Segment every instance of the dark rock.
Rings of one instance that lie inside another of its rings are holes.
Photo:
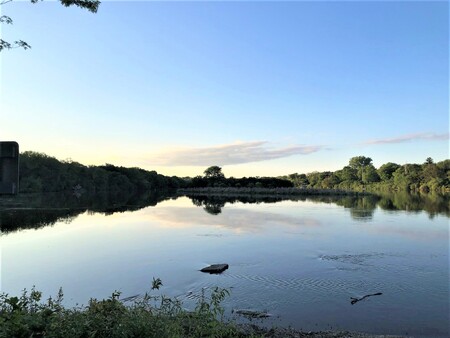
[[[229,268],[228,264],[214,264],[199,270],[202,272],[213,274],[219,274]]]

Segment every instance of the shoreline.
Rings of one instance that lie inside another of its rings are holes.
[[[207,187],[203,188],[181,188],[177,190],[177,194],[191,196],[205,195],[216,196],[251,196],[255,195],[262,196],[333,196],[362,196],[373,195],[369,192],[365,191],[362,192],[358,191],[354,191],[334,189],[297,188],[261,188],[255,187],[251,188],[243,187],[239,188],[233,187]]]
[[[260,327],[254,324],[238,324],[237,326],[239,331],[246,336],[251,337],[256,335],[257,336],[269,338],[414,338],[413,336],[397,335],[370,334],[368,333],[345,331],[308,331],[308,332],[297,330],[290,328],[277,327],[269,328]]]

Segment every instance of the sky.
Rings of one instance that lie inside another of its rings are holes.
[[[0,6],[1,14],[10,16],[14,21],[13,25],[2,24],[1,38],[8,41],[23,40],[32,46],[30,50],[16,49],[0,52],[0,141],[19,141],[20,150],[42,152],[62,160],[70,159],[88,165],[111,164],[155,170],[165,175],[196,176],[212,165],[221,166],[226,177],[270,176],[340,169],[354,156],[364,155],[372,158],[376,168],[387,162],[404,163],[423,163],[428,156],[439,162],[449,157],[449,1],[310,1],[269,2],[264,1],[103,1],[96,14],[74,7],[66,8],[53,0],[35,4],[17,0]]]

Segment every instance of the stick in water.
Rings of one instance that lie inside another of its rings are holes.
[[[351,297],[351,303],[352,305],[368,297],[374,296],[378,296],[383,294],[380,292],[379,293],[371,294],[366,295],[360,298],[355,298]]]

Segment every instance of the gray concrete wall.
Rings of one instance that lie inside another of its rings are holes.
[[[9,142],[0,142],[0,194],[17,194],[19,187],[19,146],[17,142],[7,141]]]

